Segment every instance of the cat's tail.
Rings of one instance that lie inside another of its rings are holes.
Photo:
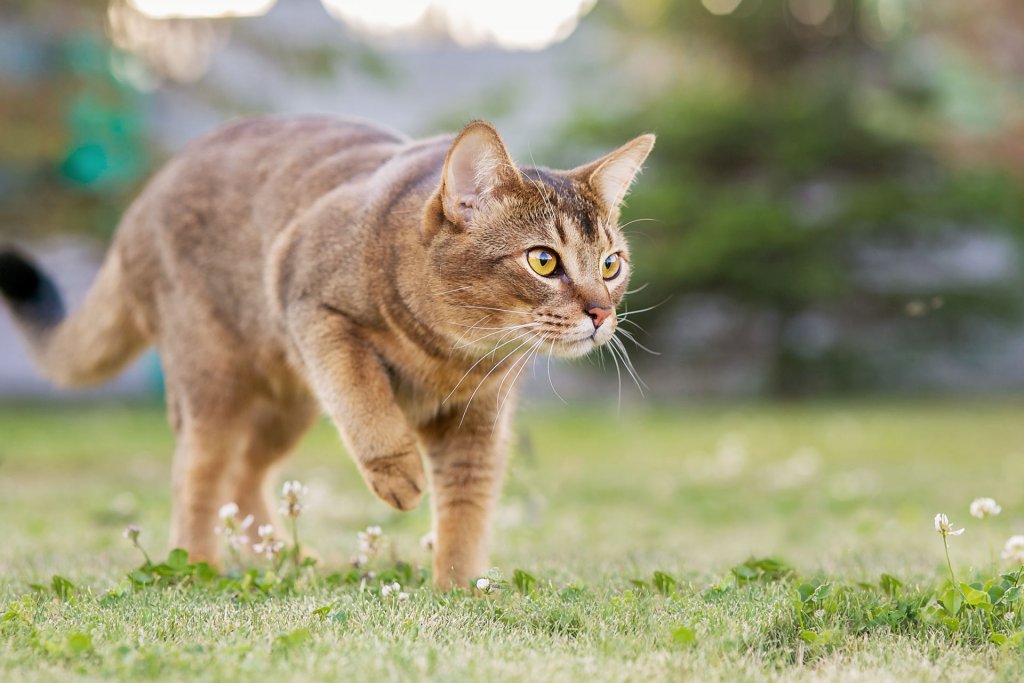
[[[147,346],[147,338],[130,309],[120,256],[116,248],[110,250],[94,284],[80,308],[67,316],[58,288],[26,255],[12,247],[0,244],[0,291],[9,306],[18,327],[27,342],[34,361],[41,373],[57,385],[68,387],[77,387],[95,384],[113,376]]]

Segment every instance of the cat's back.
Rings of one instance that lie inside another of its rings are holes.
[[[175,206],[205,207],[213,211],[220,221],[232,226],[249,223],[263,235],[280,230],[295,216],[325,194],[339,187],[366,182],[377,169],[409,143],[407,138],[384,127],[362,121],[324,116],[262,117],[246,119],[224,126],[190,144],[179,157],[170,203]]]
[[[261,296],[264,259],[275,238],[321,198],[341,187],[357,188],[410,143],[407,138],[386,128],[361,121],[323,116],[249,118],[228,124],[193,141],[157,173],[125,214],[117,238],[126,259],[126,273],[140,300],[155,301],[163,290],[184,293],[224,320],[256,315],[263,306],[252,298]]]

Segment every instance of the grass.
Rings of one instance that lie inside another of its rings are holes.
[[[135,586],[126,578],[142,561],[120,532],[129,521],[143,525],[141,541],[155,559],[166,557],[170,436],[159,409],[131,407],[0,407],[0,681],[181,680],[519,680],[523,681],[722,680],[1019,680],[1024,674],[1017,592],[1001,599],[1014,577],[997,556],[1006,537],[1024,530],[1024,402],[1000,401],[652,408],[610,412],[594,408],[526,409],[519,418],[521,433],[496,525],[493,558],[499,591],[441,594],[420,585],[416,568],[430,564],[417,539],[430,527],[426,508],[401,516],[369,495],[327,424],[316,428],[281,474],[309,484],[311,505],[300,532],[322,557],[314,573],[265,582],[265,570],[226,578],[205,577],[192,566],[172,566],[155,586]],[[357,554],[356,532],[371,524],[382,525],[392,548],[364,590],[348,562]],[[953,585],[932,517],[941,510],[968,532],[949,540],[953,568],[963,586]],[[411,565],[400,581],[413,589],[407,602],[379,594],[379,579],[389,577],[398,559]],[[968,516],[967,505],[976,496],[993,496],[1004,506],[1002,515],[981,522]]]

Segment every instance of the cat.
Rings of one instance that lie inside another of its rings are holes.
[[[172,472],[171,546],[185,548],[193,560],[218,561],[217,510],[230,500],[260,525],[277,522],[267,489],[272,470],[323,410],[331,418],[370,489],[386,504],[403,511],[416,507],[430,482],[434,535],[433,577],[439,587],[461,586],[488,569],[489,522],[502,481],[516,380],[531,356],[541,352],[567,357],[582,355],[610,341],[616,330],[618,307],[632,272],[628,247],[618,225],[619,207],[656,140],[643,134],[602,158],[568,172],[516,166],[494,126],[476,120],[455,134],[415,141],[367,122],[328,117],[261,117],[231,123],[190,144],[158,172],[125,212],[95,282],[79,310],[66,317],[57,288],[20,249],[0,247],[0,288],[41,372],[56,384],[73,388],[110,378],[149,345],[157,346],[165,374],[168,417],[176,438]]]

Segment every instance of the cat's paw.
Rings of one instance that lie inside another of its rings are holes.
[[[426,480],[421,455],[417,449],[405,452],[378,458],[363,463],[363,475],[372,491],[384,502],[399,510],[407,511],[417,507],[426,488]]]

